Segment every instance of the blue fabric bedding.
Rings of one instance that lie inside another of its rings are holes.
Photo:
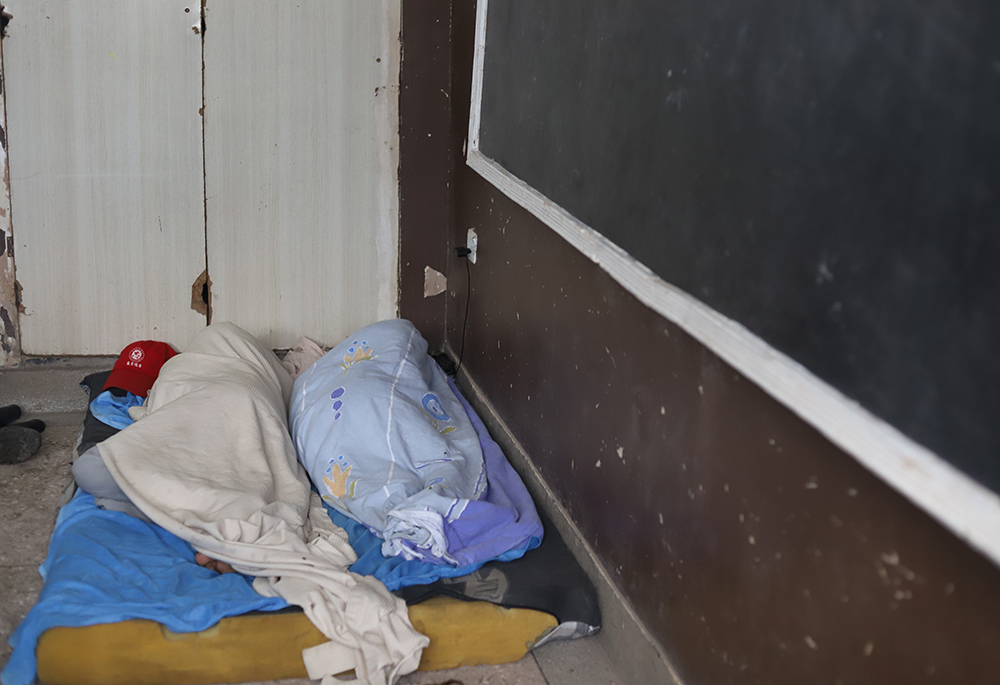
[[[99,509],[92,496],[80,491],[59,513],[46,558],[39,570],[45,582],[38,601],[9,640],[14,652],[0,676],[1,685],[32,685],[36,676],[35,648],[40,635],[56,626],[77,627],[135,619],[155,620],[174,632],[196,632],[209,628],[223,618],[253,611],[274,611],[288,606],[282,599],[262,597],[252,589],[251,579],[236,573],[220,575],[195,564],[193,547],[160,527],[119,512]],[[458,388],[448,379],[447,384],[468,420],[481,447],[487,482],[479,500],[467,501],[459,525],[444,525],[450,548],[467,550],[474,562],[457,565],[382,555],[383,540],[370,532],[368,528],[327,506],[333,521],[346,529],[359,559],[350,569],[358,574],[375,576],[391,590],[471,574],[489,560],[510,561],[539,546],[543,535],[541,522],[525,487]]]
[[[120,430],[125,428],[134,422],[128,412],[129,408],[144,405],[145,398],[128,392],[123,396],[117,396],[109,390],[101,393],[90,402],[89,408],[92,415],[97,419],[107,425]]]
[[[475,429],[482,447],[488,478],[488,489],[483,499],[489,504],[498,505],[501,510],[512,512],[527,512],[521,516],[512,515],[508,521],[498,521],[495,517],[483,516],[477,521],[473,516],[464,521],[468,535],[460,544],[471,547],[480,546],[479,554],[498,561],[509,561],[522,557],[526,551],[538,547],[542,538],[542,526],[526,488],[503,454],[499,446],[490,436],[482,421],[451,379],[447,380]],[[350,543],[359,557],[350,570],[363,575],[372,575],[384,583],[390,591],[409,586],[429,584],[441,578],[454,578],[469,574],[480,568],[488,559],[461,566],[406,559],[400,556],[384,557],[381,550],[382,540],[370,532],[366,526],[343,515],[326,504],[333,522],[348,532]],[[474,507],[479,504],[474,502],[468,506]],[[495,514],[496,507],[489,512]]]
[[[38,601],[9,640],[14,650],[0,677],[2,685],[29,685],[34,682],[36,670],[35,649],[39,637],[50,628],[59,626],[76,627],[135,619],[155,620],[175,632],[195,632],[209,628],[223,618],[257,610],[266,611],[284,608],[288,605],[280,598],[265,598],[254,591],[249,578],[236,573],[222,575],[196,565],[192,546],[161,528],[122,513],[99,509],[90,495],[80,491],[61,511],[49,544],[47,557],[39,570],[45,582]]]
[[[416,561],[446,563],[459,567],[481,564],[513,550],[525,548],[532,537],[542,537],[541,524],[526,489],[492,441],[499,459],[484,454],[482,423],[476,428],[470,408],[459,399],[453,385],[427,353],[427,344],[411,322],[396,319],[367,325],[322,357],[296,380],[289,412],[289,423],[298,456],[326,504],[358,522],[382,539],[382,554]]]
[[[456,578],[473,573],[488,562],[480,562],[460,567],[417,560],[408,561],[400,557],[384,557],[381,552],[382,540],[370,532],[364,525],[350,519],[326,505],[332,521],[348,532],[350,544],[358,556],[358,560],[349,568],[353,572],[376,577],[391,591],[412,586],[429,584],[441,578]],[[529,550],[538,547],[541,541],[538,537],[533,537],[521,547],[504,553],[498,556],[495,561],[506,562],[520,558]]]

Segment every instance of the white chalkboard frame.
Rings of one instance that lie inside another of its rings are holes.
[[[1000,496],[884,421],[742,326],[656,275],[628,253],[479,151],[479,140],[487,27],[488,0],[478,0],[470,117],[467,147],[467,164],[481,176],[552,229],[599,266],[640,301],[687,332],[858,461],[981,553],[1000,566]]]

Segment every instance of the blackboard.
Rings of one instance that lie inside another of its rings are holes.
[[[1000,487],[1000,1],[745,0],[708,3],[695,0],[542,0],[494,2],[488,4],[478,150],[628,252],[664,279],[734,320],[876,415],[995,491]]]

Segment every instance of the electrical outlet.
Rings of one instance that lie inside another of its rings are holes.
[[[474,264],[476,263],[477,259],[478,235],[474,229],[470,228],[467,233],[467,243],[466,247],[470,250],[470,253],[467,258]]]

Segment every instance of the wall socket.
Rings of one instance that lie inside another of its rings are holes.
[[[477,260],[478,236],[474,228],[469,228],[467,234],[467,242],[466,246],[470,251],[468,258],[474,265]]]

